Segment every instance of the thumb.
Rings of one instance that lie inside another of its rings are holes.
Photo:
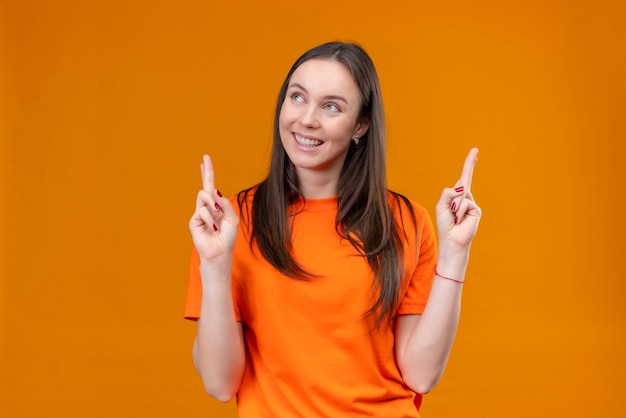
[[[232,204],[230,199],[223,196],[219,191],[220,190],[215,189],[213,193],[215,202],[219,205],[220,209],[223,214],[223,219],[235,227],[237,227],[239,223],[239,218]]]

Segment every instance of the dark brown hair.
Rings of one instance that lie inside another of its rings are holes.
[[[297,279],[310,279],[315,277],[294,259],[292,253],[291,229],[289,205],[301,198],[295,169],[282,146],[279,129],[279,117],[292,74],[303,63],[311,59],[333,60],[342,64],[349,70],[361,93],[361,108],[359,118],[369,120],[369,128],[358,144],[351,143],[338,183],[338,209],[335,223],[337,232],[351,243],[368,262],[376,276],[374,284],[379,296],[364,316],[379,312],[374,327],[378,328],[384,321],[390,325],[395,317],[400,297],[400,282],[404,266],[404,258],[401,231],[394,218],[390,206],[390,198],[398,211],[401,203],[407,205],[415,227],[415,215],[409,202],[404,196],[388,191],[386,184],[386,138],[384,114],[379,82],[375,67],[370,57],[360,46],[352,43],[331,42],[316,47],[303,54],[292,66],[280,90],[275,111],[273,145],[269,173],[266,179],[254,187],[239,193],[238,200],[242,215],[249,213],[242,206],[248,203],[247,194],[256,188],[254,193],[251,224],[250,245],[256,242],[261,253],[282,274]]]

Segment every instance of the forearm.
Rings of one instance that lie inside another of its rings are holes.
[[[245,365],[245,354],[241,324],[236,321],[232,299],[231,274],[230,264],[226,263],[225,267],[219,268],[202,264],[200,268],[203,283],[201,313],[198,322],[197,336],[193,348],[193,357],[195,366],[202,378],[204,386],[208,394],[223,402],[229,401],[238,390]]]
[[[446,366],[457,331],[460,313],[463,284],[435,276],[430,295],[424,311],[418,320],[413,324],[413,328],[407,333],[408,337],[401,349],[399,365],[406,383],[416,391],[420,393],[427,393],[437,384]],[[437,269],[439,274],[460,281],[464,280],[467,263],[467,256],[448,258],[440,256]]]

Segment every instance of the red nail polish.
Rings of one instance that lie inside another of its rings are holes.
[[[214,231],[218,232],[217,231],[218,229],[216,225],[214,223],[213,226]]]
[[[461,186],[454,189],[457,192],[461,192],[465,189],[463,188],[465,187]]]
[[[215,205],[215,209],[218,211],[222,210],[221,209],[220,205],[216,202]]]
[[[223,197],[219,190],[216,189],[216,192],[219,197]]]
[[[454,201],[451,206],[451,211],[454,212],[456,208],[456,204]]]

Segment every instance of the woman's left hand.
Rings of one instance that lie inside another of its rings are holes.
[[[447,188],[443,190],[441,197],[436,207],[436,221],[438,230],[440,250],[467,251],[476,233],[481,215],[481,209],[476,203],[471,192],[471,186],[473,171],[477,160],[478,148],[472,148],[465,160],[461,176],[453,188]]]

